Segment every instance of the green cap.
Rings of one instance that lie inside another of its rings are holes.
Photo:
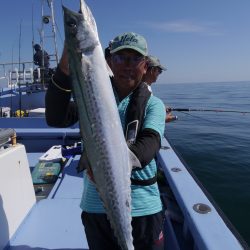
[[[111,54],[124,49],[131,49],[136,51],[145,56],[147,56],[148,52],[147,43],[144,37],[138,34],[131,32],[126,32],[128,33],[124,33],[114,38],[111,44],[111,48],[110,52]]]
[[[148,66],[151,67],[158,67],[163,70],[166,71],[167,69],[167,68],[161,65],[160,61],[157,57],[149,55],[148,58]]]

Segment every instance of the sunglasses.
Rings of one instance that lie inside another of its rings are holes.
[[[158,71],[160,75],[163,71],[162,69],[158,67]]]
[[[150,67],[150,69],[153,71],[157,70],[159,75],[160,74],[161,74],[163,70],[161,68],[153,66],[154,67]]]
[[[137,55],[131,56],[123,55],[119,54],[116,54],[112,55],[113,62],[117,64],[123,64],[128,63],[134,66],[139,64],[141,62],[145,60],[145,58],[146,57]]]

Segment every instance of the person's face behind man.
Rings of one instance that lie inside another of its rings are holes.
[[[136,51],[131,49],[123,49],[112,55],[111,60],[111,66],[114,76],[114,85],[118,93],[118,94],[126,96],[138,86],[142,80],[143,75],[146,73],[147,69],[147,61],[145,57]]]
[[[148,68],[147,72],[144,77],[145,78],[143,78],[145,82],[149,85],[152,85],[152,83],[156,82],[159,76],[162,72],[162,70],[158,67],[151,67],[149,68]]]

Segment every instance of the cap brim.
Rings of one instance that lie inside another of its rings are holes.
[[[157,66],[162,69],[164,71],[166,71],[168,69],[166,68],[161,65]]]
[[[144,53],[146,52],[142,50],[133,46],[126,45],[122,45],[124,46],[121,46],[110,51],[111,55],[112,54],[121,50],[127,49],[131,49],[136,51],[143,55],[143,56],[147,56],[147,53]]]

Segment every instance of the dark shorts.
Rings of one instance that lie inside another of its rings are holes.
[[[133,233],[132,231],[134,241],[133,242],[135,250],[162,250],[164,249],[163,224],[163,214],[164,213],[160,212],[155,214],[146,216],[137,217],[133,217],[132,223]],[[106,214],[98,214],[82,212],[81,216],[89,246],[89,250],[121,250],[116,239],[112,232],[109,221],[108,222]]]

